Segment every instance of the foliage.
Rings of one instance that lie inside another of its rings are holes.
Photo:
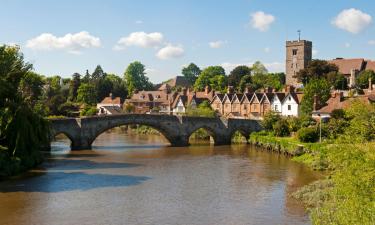
[[[369,79],[371,78],[373,85],[375,82],[375,72],[372,70],[367,70],[363,71],[357,76],[356,81],[357,85],[361,88],[368,88],[369,84]]]
[[[81,83],[81,75],[78,73],[74,73],[72,76],[72,78],[69,85],[69,100],[72,101],[76,101],[78,93],[78,89]]]
[[[194,63],[190,63],[187,67],[183,67],[182,72],[182,73],[186,79],[191,83],[189,84],[194,84],[198,76],[200,75],[201,71],[199,67],[195,64]]]
[[[287,120],[285,119],[280,119],[274,124],[273,128],[274,134],[279,137],[285,137],[290,135],[289,125]]]
[[[126,70],[124,74],[124,78],[126,82],[127,87],[129,94],[133,94],[136,90],[149,90],[152,88],[152,84],[149,81],[148,77],[144,75],[146,75],[145,70],[145,66],[141,63],[139,61],[135,61],[135,62],[130,63]]]
[[[204,101],[202,103],[198,105],[199,106],[195,108],[191,106],[188,106],[186,110],[186,115],[191,116],[211,117],[215,117],[216,115],[215,111],[212,109],[209,103],[210,102]]]
[[[57,114],[68,117],[73,117],[75,112],[79,111],[79,106],[75,104],[72,102],[66,102],[58,106],[58,112]]]
[[[98,111],[96,107],[94,106],[85,106],[81,112],[80,111],[80,116],[93,116],[97,115]]]
[[[240,65],[240,66],[235,67],[230,73],[228,76],[228,84],[238,90],[239,89],[241,89],[240,86],[241,81],[244,76],[245,76],[249,77],[251,74],[251,68],[248,68],[250,67],[244,65]],[[252,81],[248,82],[251,83],[251,82]],[[247,84],[242,84],[245,85]]]
[[[325,78],[326,80],[328,74],[331,72],[338,72],[338,68],[336,65],[328,63],[326,60],[322,60],[314,59],[308,63],[307,67],[297,72],[296,76],[295,76],[299,82],[301,82],[305,85],[311,81],[309,80],[315,80]]]
[[[304,95],[301,102],[301,112],[305,115],[311,115],[311,114],[313,110],[314,96],[316,95],[321,103],[325,103],[330,97],[330,86],[326,79],[312,79],[306,86],[304,90]]]
[[[270,111],[265,114],[261,123],[263,127],[266,131],[272,131],[274,126],[277,122],[277,121],[281,120],[281,115],[273,111]]]
[[[348,83],[346,77],[342,74],[335,71],[331,71],[333,72],[330,72],[326,75],[327,79],[327,80],[334,89],[339,90],[347,90],[348,88]]]
[[[267,74],[268,72],[268,71],[264,65],[259,61],[256,61],[252,66],[252,75],[259,74]]]
[[[246,88],[250,88],[254,90],[256,89],[253,89],[252,80],[252,75],[246,75],[242,77],[240,81],[238,86],[238,90],[241,92],[244,92]]]
[[[266,88],[271,87],[276,89],[277,90],[281,90],[285,82],[285,74],[283,73],[274,73],[264,74],[256,73],[258,74],[254,74],[252,79],[253,81],[251,87],[252,85],[253,90],[256,90],[260,88]]]
[[[27,72],[20,82],[19,89],[21,93],[23,99],[31,105],[33,108],[39,98],[41,97],[43,89],[44,82],[41,76],[40,75],[33,72]]]
[[[85,83],[81,84],[77,92],[77,101],[81,103],[84,103],[89,105],[94,104],[97,102],[97,93],[94,85],[89,83]]]
[[[134,112],[135,108],[133,104],[131,104],[127,103],[126,105],[125,103],[124,110],[125,113],[130,113]]]
[[[306,143],[310,143],[317,142],[319,139],[319,133],[316,127],[305,127],[298,130],[297,135],[298,139],[302,142]]]
[[[223,79],[223,75],[225,78],[225,71],[223,67],[219,66],[209,66],[203,70],[196,80],[194,84],[194,88],[197,90],[204,90],[205,87],[208,86],[212,89],[214,89],[213,86],[223,87],[227,84],[218,82],[225,82],[225,79]]]

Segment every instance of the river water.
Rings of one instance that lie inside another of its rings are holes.
[[[13,224],[57,225],[74,224],[84,225],[129,224],[191,225],[200,224],[204,225],[279,224],[310,224],[308,217],[303,206],[288,195],[298,188],[318,178],[319,174],[302,165],[280,155],[261,151],[249,145],[216,146],[198,145],[177,148],[167,147],[163,137],[152,135],[135,135],[117,131],[101,134],[94,143],[93,150],[69,152],[69,139],[60,139],[53,143],[52,152],[44,164],[21,177],[0,183],[0,225]]]

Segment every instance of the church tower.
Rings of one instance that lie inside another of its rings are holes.
[[[296,86],[298,83],[296,78],[294,78],[294,77],[299,70],[306,68],[308,63],[312,60],[312,43],[311,41],[303,40],[298,40],[296,41],[286,41],[286,84]]]

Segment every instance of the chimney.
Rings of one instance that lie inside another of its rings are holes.
[[[277,90],[274,88],[272,89],[272,93],[276,93]]]
[[[112,100],[113,98],[113,97],[112,93],[109,93],[109,96]]]
[[[234,90],[233,86],[228,86],[227,89],[227,93],[229,94],[233,94]]]
[[[205,86],[205,95],[209,95],[208,94],[210,91],[209,86]]]
[[[315,93],[313,100],[313,111],[317,111],[319,108],[319,99],[317,95]]]
[[[252,92],[252,88],[248,86],[245,88],[245,94],[247,94]]]

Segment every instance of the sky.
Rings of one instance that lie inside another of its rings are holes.
[[[34,65],[34,71],[47,76],[58,75],[69,78],[75,71],[84,74],[87,69],[92,72],[98,64],[107,72],[122,76],[130,62],[139,61],[146,66],[146,72],[151,81],[157,83],[181,74],[181,69],[192,62],[203,68],[212,65],[222,65],[228,74],[236,65],[249,65],[258,60],[265,64],[270,72],[285,72],[285,41],[298,39],[297,30],[301,30],[301,39],[313,41],[313,58],[330,59],[338,57],[375,59],[375,1],[371,0],[238,0],[185,0],[117,0],[66,0],[62,1],[54,0],[47,1],[43,0],[0,0],[0,44],[18,44],[26,60]]]

